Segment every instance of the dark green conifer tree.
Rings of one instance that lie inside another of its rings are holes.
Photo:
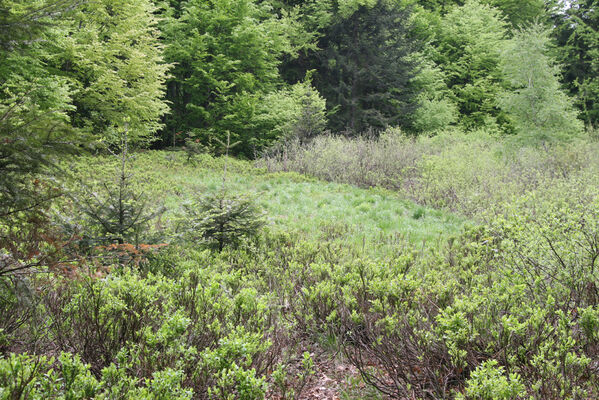
[[[338,7],[335,11],[333,22],[324,32],[318,44],[320,50],[316,55],[318,72],[315,77],[316,86],[327,101],[328,108],[332,113],[330,120],[330,128],[336,131],[345,130],[358,133],[370,128],[380,129],[390,125],[402,125],[407,123],[407,116],[415,107],[415,91],[409,85],[411,79],[416,75],[418,66],[413,55],[418,48],[417,41],[410,37],[410,9],[393,2],[380,0],[371,5],[359,5],[349,10]]]
[[[567,8],[562,8],[554,14],[555,26],[554,35],[560,48],[558,53],[560,62],[564,67],[564,82],[572,95],[576,97],[578,106],[581,111],[580,116],[587,125],[596,127],[599,122],[599,0],[572,0]]]

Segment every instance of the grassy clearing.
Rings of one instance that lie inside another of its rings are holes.
[[[227,188],[233,193],[242,193],[253,197],[264,210],[269,228],[274,231],[289,232],[298,232],[311,238],[318,238],[342,242],[352,247],[370,248],[376,254],[384,253],[394,246],[407,240],[416,244],[438,240],[459,231],[465,221],[450,213],[431,209],[400,198],[398,194],[382,189],[361,189],[347,184],[329,183],[306,177],[296,173],[268,173],[263,169],[254,167],[250,162],[228,159]],[[137,156],[132,167],[133,173],[144,177],[138,183],[155,203],[164,205],[166,211],[157,226],[175,226],[183,216],[183,204],[200,195],[218,190],[222,187],[224,159],[216,159],[206,155],[199,158],[192,164],[186,163],[182,154],[166,152],[145,152]],[[89,176],[91,182],[99,177],[99,173],[111,173],[105,157],[82,158],[73,171]]]
[[[435,204],[451,200],[464,211],[470,203],[486,213],[472,213],[479,224],[473,227],[451,214],[421,207],[383,189],[360,189],[345,183],[324,182],[292,172],[268,172],[247,162],[204,156],[187,165],[181,153],[139,152],[132,164],[133,186],[147,193],[149,210],[164,205],[167,210],[134,240],[146,244],[170,242],[170,246],[105,246],[93,235],[97,229],[64,197],[60,215],[73,221],[64,255],[48,267],[55,274],[30,275],[21,281],[39,289],[38,303],[22,300],[17,291],[7,286],[0,314],[10,316],[2,324],[4,353],[22,351],[25,342],[33,354],[73,353],[61,356],[61,365],[90,364],[77,367],[97,393],[111,389],[111,383],[153,378],[156,386],[168,374],[168,398],[239,399],[289,398],[290,389],[316,394],[323,387],[341,399],[378,398],[381,392],[395,398],[536,399],[599,398],[595,359],[599,359],[599,325],[597,260],[599,256],[599,195],[594,166],[597,160],[590,147],[530,150],[519,165],[538,165],[531,173],[509,173],[531,185],[515,199],[515,188],[503,188],[500,164],[483,154],[469,159],[470,147],[458,142],[456,156],[441,157],[433,163],[424,187]],[[197,227],[183,210],[197,196],[220,190],[225,160],[228,166],[227,190],[251,195],[264,207],[270,228],[254,239],[216,252],[188,233]],[[117,159],[89,156],[70,166],[74,176],[83,178],[68,188],[74,199],[112,186]],[[47,388],[64,379],[65,372],[49,373],[52,363],[46,362],[38,374]],[[36,361],[33,357],[0,360],[0,371],[15,371]],[[487,183],[489,190],[476,195],[471,182]],[[246,394],[237,393],[239,386],[249,390]],[[53,228],[64,226],[58,218]],[[12,324],[21,317],[26,323]],[[579,159],[578,166],[567,160]]]
[[[390,130],[377,139],[322,136],[305,145],[291,144],[284,150],[259,161],[270,171],[292,171],[315,177],[326,181],[351,184],[360,187],[383,187],[396,192],[399,196],[436,209],[448,210],[478,221],[492,209],[499,213],[522,194],[535,192],[541,197],[551,199],[545,194],[557,186],[571,183],[581,187],[598,184],[599,158],[599,143],[591,137],[574,139],[569,143],[548,144],[543,147],[523,146],[517,137],[511,138],[498,137],[482,132],[473,132],[466,135],[454,132],[446,132],[433,137],[408,137],[398,131]]]

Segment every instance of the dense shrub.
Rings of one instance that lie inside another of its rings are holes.
[[[168,392],[181,398],[222,399],[297,398],[309,383],[315,367],[311,358],[301,356],[309,346],[319,347],[353,365],[366,383],[393,398],[533,398],[538,399],[595,398],[599,395],[598,366],[599,352],[599,276],[595,265],[599,257],[599,191],[594,183],[594,160],[588,154],[594,145],[582,142],[559,148],[509,150],[487,138],[471,137],[469,143],[452,136],[415,141],[399,136],[385,136],[378,141],[327,139],[342,146],[358,144],[379,158],[363,160],[392,169],[394,164],[382,164],[386,150],[400,148],[406,156],[426,160],[429,188],[420,186],[425,194],[439,193],[451,171],[457,200],[447,207],[469,207],[481,222],[448,239],[417,247],[402,238],[393,238],[394,250],[378,254],[346,238],[350,228],[341,222],[321,227],[318,236],[266,227],[256,239],[217,251],[199,250],[196,242],[186,240],[157,248],[140,261],[127,268],[121,258],[99,265],[84,257],[70,274],[23,275],[19,280],[1,280],[0,377],[5,397],[24,390],[33,398],[69,396],[108,398],[166,398]],[[180,155],[168,161],[141,153],[139,157],[163,170],[191,168]],[[489,191],[477,198],[467,184],[479,173],[490,177]],[[147,188],[154,193],[164,190],[154,169]],[[222,161],[201,154],[202,164],[215,168],[223,167]],[[493,191],[512,174],[515,182],[499,194]],[[502,157],[513,161],[507,171],[497,168]],[[246,174],[247,163],[231,162],[231,167]],[[210,191],[221,185],[219,174],[215,173]],[[423,179],[416,167],[413,182]],[[473,159],[481,168],[465,167]],[[447,148],[461,151],[451,158]],[[306,182],[302,175],[291,175],[299,182]],[[441,194],[435,202],[452,198]]]
[[[0,359],[0,399],[29,399],[38,400],[53,398],[62,398],[76,400],[117,398],[135,400],[149,399],[156,400],[187,400],[192,398],[192,392],[181,387],[183,375],[181,371],[167,370],[155,372],[150,378],[140,381],[128,375],[124,368],[120,368],[113,364],[103,370],[99,379],[90,373],[89,366],[83,363],[79,356],[63,352],[57,359],[29,355],[25,353],[18,355],[13,354],[4,359]]]
[[[220,398],[254,399],[263,398],[266,388],[264,374],[275,362],[279,349],[268,338],[275,324],[266,297],[255,290],[243,275],[233,272],[218,272],[219,261],[211,258],[210,253],[198,253],[192,258],[178,259],[174,278],[161,277],[159,267],[153,267],[159,275],[148,274],[145,278],[132,271],[114,271],[103,279],[92,276],[73,280],[59,279],[54,282],[53,289],[39,293],[36,297],[41,300],[36,306],[42,314],[36,320],[18,327],[19,342],[12,340],[2,344],[9,349],[19,346],[44,353],[50,349],[72,353],[86,365],[81,369],[99,397],[102,390],[117,391],[125,398],[139,398],[127,393],[148,390],[147,398],[168,398],[169,386],[181,388],[181,399],[193,394],[194,398]],[[55,362],[33,357],[21,359],[8,359],[4,378],[11,381],[20,379],[28,382],[14,384],[26,387],[30,381],[19,369],[31,374],[33,380],[55,379],[46,371]],[[165,384],[162,397],[152,394],[151,382]],[[38,397],[47,398],[50,389],[44,389]],[[6,393],[14,395],[17,386]]]
[[[280,254],[280,261],[288,260],[273,276],[283,277],[282,282],[270,288],[279,292],[286,311],[284,317],[295,329],[316,338],[334,337],[349,361],[359,369],[366,381],[394,398],[446,398],[462,392],[469,398],[509,398],[527,394],[534,398],[553,399],[576,397],[591,398],[599,392],[599,383],[596,379],[597,340],[592,330],[597,323],[596,295],[597,276],[583,266],[591,265],[595,256],[593,244],[584,244],[582,238],[597,235],[594,228],[558,233],[562,244],[571,243],[560,251],[579,261],[565,271],[550,246],[536,247],[538,231],[533,228],[526,235],[511,231],[513,219],[499,220],[495,229],[476,228],[451,241],[447,247],[428,254],[407,253],[387,264],[360,259],[347,260],[342,251],[326,257],[325,248],[296,246],[291,257]],[[553,216],[557,224],[565,218],[564,213]],[[597,217],[590,214],[586,216],[587,225]],[[574,235],[581,240],[566,241]]]
[[[395,398],[445,398],[456,392],[465,392],[468,398],[509,398],[526,393],[534,398],[552,399],[569,398],[593,398],[599,392],[599,382],[596,378],[597,343],[591,327],[595,326],[598,276],[593,266],[597,257],[597,201],[569,203],[563,199],[555,203],[541,204],[522,215],[507,213],[488,228],[476,228],[451,241],[448,247],[414,260],[408,253],[391,265],[369,265],[365,260],[343,265],[311,263],[306,276],[297,272],[296,285],[303,284],[292,307],[302,307],[296,315],[298,326],[325,329],[325,333],[337,335],[346,356],[360,370],[367,382]],[[532,198],[524,197],[521,202],[530,202]]]
[[[472,133],[468,135],[448,132],[434,137],[411,138],[391,129],[377,139],[359,138],[351,139],[333,136],[320,137],[306,145],[290,145],[283,151],[265,156],[259,163],[272,171],[295,171],[329,181],[348,183],[362,187],[378,186],[394,190],[404,196],[423,204],[438,208],[445,208],[470,216],[480,216],[483,211],[507,203],[514,197],[526,192],[543,193],[545,188],[551,188],[561,181],[578,181],[582,187],[597,184],[597,141],[581,140],[565,145],[561,144],[539,148],[521,146],[517,140],[502,140],[484,132]]]
[[[466,391],[467,396],[457,396],[458,399],[470,398],[474,399],[491,400],[506,400],[516,398],[523,396],[524,388],[521,382],[518,374],[514,374],[506,375],[503,367],[497,367],[497,361],[492,360],[483,363],[472,373],[471,377],[468,381]]]

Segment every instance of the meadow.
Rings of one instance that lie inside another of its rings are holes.
[[[64,164],[75,179],[62,180],[66,193],[49,212],[70,240],[60,245],[60,252],[46,274],[18,274],[4,283],[3,317],[0,346],[14,355],[0,360],[1,394],[25,393],[30,397],[181,399],[420,398],[505,399],[595,398],[599,393],[597,377],[599,346],[598,272],[595,265],[599,255],[599,191],[595,139],[589,138],[566,145],[519,149],[516,153],[487,136],[458,139],[454,136],[416,140],[400,137],[391,145],[388,138],[371,142],[331,138],[311,143],[308,153],[291,146],[296,158],[252,162],[201,154],[188,159],[184,152],[160,151],[136,152],[128,161],[126,180],[139,196],[127,201],[152,212],[144,228],[122,244],[94,238],[103,228],[77,204],[119,184],[119,158],[110,155],[86,156]],[[197,235],[197,199],[223,192],[229,197],[253,202],[261,228],[218,249]],[[408,186],[384,184],[409,180],[406,176],[392,175],[375,162],[410,153],[415,157]],[[351,166],[340,170],[340,157],[359,147],[370,164],[362,173]],[[306,162],[301,155],[329,154],[325,160]],[[487,189],[482,192],[471,184],[486,178]],[[35,293],[12,290],[24,286],[37,288]],[[485,207],[472,207],[473,201],[482,201]],[[506,169],[506,158],[514,162]]]
[[[205,153],[188,162],[183,152],[149,151],[137,154],[133,158],[130,171],[135,178],[133,184],[150,199],[153,206],[166,208],[158,220],[149,226],[155,235],[163,239],[174,238],[176,228],[185,218],[184,206],[203,195],[221,190],[223,183],[223,171],[226,162],[227,168],[225,187],[232,194],[244,194],[252,198],[265,214],[267,229],[272,232],[293,232],[307,238],[332,240],[351,247],[363,246],[366,251],[388,253],[395,243],[406,241],[417,245],[429,241],[437,241],[460,230],[465,220],[455,214],[419,205],[402,197],[394,191],[376,187],[366,189],[343,183],[327,182],[294,172],[270,172],[253,162],[222,157],[218,159]],[[110,180],[113,169],[118,166],[118,160],[113,157],[85,157],[68,166],[70,173],[77,178],[70,181],[76,184],[67,189],[74,192],[82,181],[91,191],[103,182]]]
[[[599,79],[599,8],[595,0],[92,0],[7,0],[0,3],[0,400],[256,400],[361,399],[552,400],[599,399]]]

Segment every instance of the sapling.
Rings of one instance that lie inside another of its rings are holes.
[[[139,242],[139,236],[143,228],[153,219],[165,210],[161,207],[151,207],[148,197],[134,187],[135,174],[130,171],[130,163],[132,159],[129,149],[128,127],[126,123],[124,128],[117,130],[117,142],[112,149],[109,145],[108,150],[119,161],[112,181],[106,181],[101,184],[100,190],[92,191],[87,188],[77,201],[83,212],[89,217],[89,221],[100,230],[103,240],[115,241],[119,244],[134,241],[137,246]]]
[[[240,143],[238,142],[231,144],[230,139],[230,133],[227,133],[227,143],[216,140],[223,145],[225,158],[223,167],[222,184],[220,190],[214,193],[210,193],[201,197],[194,203],[186,208],[191,223],[189,229],[192,238],[201,241],[209,247],[222,251],[228,245],[236,245],[244,238],[250,238],[256,235],[264,224],[260,212],[250,197],[230,194],[227,187],[228,157],[230,149]]]

